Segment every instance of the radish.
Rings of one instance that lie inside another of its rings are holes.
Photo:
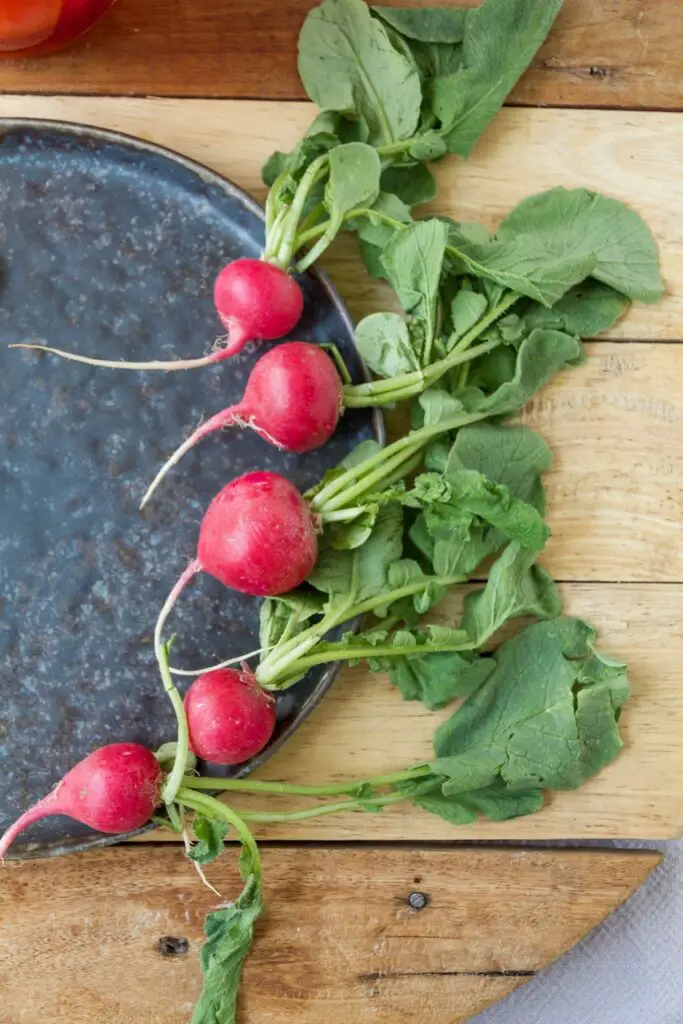
[[[318,346],[303,342],[283,343],[261,357],[251,372],[241,401],[217,414],[204,423],[177,449],[160,470],[143,498],[140,507],[144,506],[166,473],[198,442],[216,430],[233,425],[250,427],[279,448],[296,453],[311,451],[327,442],[336,428],[343,406],[343,386],[332,359]]]
[[[277,266],[260,259],[240,258],[227,265],[218,275],[214,288],[214,299],[218,315],[228,334],[225,343],[206,356],[184,360],[131,362],[90,358],[44,345],[27,343],[12,344],[10,348],[38,349],[68,359],[90,365],[117,369],[146,370],[184,370],[213,364],[237,353],[250,341],[276,340],[290,332],[300,319],[304,304],[303,294],[297,282]]]
[[[277,473],[260,471],[245,474],[225,486],[211,502],[200,527],[197,556],[183,572],[170,593],[160,613],[155,630],[155,650],[159,653],[164,624],[178,598],[189,582],[201,572],[206,572],[228,587],[253,596],[276,596],[300,585],[312,570],[317,558],[316,518],[296,487]]]
[[[226,485],[212,501],[204,517],[200,529],[195,572],[205,571],[229,587],[254,596],[276,596],[300,585],[312,570],[317,557],[317,541],[315,521],[308,505],[295,486],[279,474],[259,471],[245,474]]]
[[[219,273],[214,286],[214,301],[218,315],[228,334],[227,346],[220,352],[220,358],[238,353],[249,340],[277,340],[293,330],[302,315],[304,304],[303,294],[297,282],[283,270],[271,263],[256,259],[241,258],[229,264]]]
[[[136,743],[115,743],[100,748],[74,766],[48,795],[23,814],[5,833],[0,840],[0,859],[2,859],[18,834],[33,823],[49,815],[65,815],[103,833],[116,834],[132,831],[147,823],[160,802],[160,791],[163,774],[158,761],[148,749]]]
[[[165,688],[174,706],[178,727],[178,743],[174,765],[164,785],[163,801],[170,805],[175,799],[184,776],[189,734],[189,726],[186,710],[171,676],[168,663],[168,652],[173,638],[164,644],[162,637],[166,621],[180,595],[191,579],[204,570],[229,587],[254,596],[276,596],[300,585],[312,570],[317,558],[317,519],[296,487],[283,477],[272,472],[254,472],[243,475],[225,486],[212,501],[201,524],[196,558],[184,571],[170,592],[158,617],[154,632],[154,648]]]
[[[275,702],[272,696],[260,687],[251,671],[246,665],[241,672],[227,668],[209,672],[199,677],[190,687],[184,700],[189,729],[190,749],[203,760],[222,765],[240,764],[258,753],[265,747],[275,728]]]

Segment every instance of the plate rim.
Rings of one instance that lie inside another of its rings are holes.
[[[106,128],[84,122],[45,118],[0,116],[0,150],[6,135],[13,130],[34,130],[38,132],[57,129],[75,137],[90,138],[162,157],[172,163],[179,164],[208,184],[214,185],[246,206],[261,222],[265,223],[265,211],[252,195],[229,178],[206,165],[174,149],[119,130]],[[113,835],[99,833],[45,842],[17,842],[8,853],[7,861],[36,860],[111,846],[143,835],[159,827],[150,822],[135,830]],[[342,662],[330,663],[323,671],[316,687],[301,707],[296,717],[268,749],[267,757],[255,756],[233,777],[243,777],[260,767],[282,748],[325,696],[341,670]],[[316,267],[306,271],[320,282],[328,298],[339,314],[355,345],[355,329],[348,308],[326,272]],[[382,446],[386,445],[386,427],[381,408],[373,407],[371,415],[372,428],[376,439]],[[368,382],[373,378],[357,349],[362,377]],[[362,617],[348,622],[348,628],[355,632],[360,628]]]

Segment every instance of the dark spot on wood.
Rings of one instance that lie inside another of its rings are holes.
[[[610,67],[598,65],[584,66],[574,66],[557,63],[554,59],[544,60],[539,62],[543,69],[549,71],[574,76],[580,78],[589,78],[603,80],[618,77],[622,70],[620,67]]]
[[[189,951],[190,944],[188,939],[183,937],[165,936],[161,936],[157,943],[157,952],[164,957],[173,957],[186,955]]]
[[[416,891],[410,894],[408,898],[408,902],[412,909],[417,910],[422,910],[429,904],[429,898],[425,893]]]
[[[414,879],[414,884],[418,885],[421,884],[422,880],[423,879],[419,876],[415,876]]]

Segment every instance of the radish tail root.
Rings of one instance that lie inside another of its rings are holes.
[[[16,343],[8,346],[13,349],[33,349],[58,356],[62,358],[92,366],[115,369],[124,369],[136,371],[153,370],[171,371],[192,369],[214,364],[230,354],[224,349],[219,349],[205,356],[194,359],[184,360],[133,362],[97,359],[83,356],[55,348],[38,344],[28,343]]]
[[[189,582],[202,571],[202,564],[196,558],[187,567],[179,578],[169,594],[159,615],[154,632],[154,649],[158,661],[164,657],[162,636],[166,621],[179,597]]]
[[[52,813],[59,813],[59,808],[55,806],[54,793],[40,801],[22,815],[6,831],[0,839],[0,861],[2,861],[17,836],[32,824]]]
[[[189,450],[201,440],[214,431],[241,422],[239,415],[239,406],[234,406],[224,410],[211,418],[195,430],[192,434],[170,457],[161,468],[150,485],[141,502],[139,508],[144,508],[161,481],[169,470],[178,463]]]

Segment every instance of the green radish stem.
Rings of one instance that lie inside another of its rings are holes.
[[[273,239],[269,238],[266,247],[266,252],[272,255],[271,262],[275,263],[283,269],[287,270],[292,261],[297,230],[307,198],[315,184],[326,175],[329,162],[328,154],[323,154],[312,161],[300,181],[286,216],[282,222],[282,231],[273,244]]]
[[[516,293],[510,293],[471,328],[459,341],[451,353],[421,370],[371,382],[344,387],[344,403],[347,408],[391,404],[417,396],[433,385],[451,369],[464,365],[498,347],[502,343],[496,339],[471,347],[473,341],[502,316],[521,297]]]
[[[245,821],[245,817],[235,812],[232,808],[212,797],[192,790],[184,786],[178,790],[176,798],[178,803],[190,810],[215,818],[221,818],[234,828],[239,839],[251,855],[254,876],[258,881],[261,877],[261,863],[259,850],[255,840]]]
[[[371,491],[389,470],[394,471],[403,459],[411,458],[424,449],[431,439],[487,417],[487,412],[463,413],[439,423],[412,431],[346,471],[323,487],[309,500],[313,511],[321,514],[337,510],[355,502],[358,498]]]
[[[370,798],[358,798],[321,804],[315,807],[278,812],[260,811],[241,811],[239,816],[231,809],[217,800],[183,788],[178,795],[179,801],[185,806],[200,813],[222,818],[234,825],[242,842],[247,846],[246,835],[253,837],[246,824],[250,822],[261,824],[269,824],[299,821],[344,812],[365,810],[367,804],[381,808],[413,798],[415,792],[394,792]],[[424,792],[428,792],[440,785],[440,781],[436,779],[424,787]],[[234,820],[239,821],[244,832],[240,832]],[[250,853],[253,848],[249,846]],[[219,808],[225,813],[220,813]]]
[[[360,617],[374,610],[379,602],[376,596],[352,605],[345,606],[334,613],[325,615],[322,620],[284,643],[278,644],[270,655],[265,658],[258,667],[255,674],[260,684],[266,687],[277,688],[277,679],[292,675],[289,669],[296,667],[297,674],[300,663],[309,667],[320,662],[312,659],[305,660],[305,655],[333,629],[352,619]],[[408,584],[382,596],[383,603],[388,605],[404,598],[412,596],[424,589],[425,579]],[[433,577],[430,581],[436,585],[450,586],[464,581],[465,577]],[[320,661],[339,660],[345,657],[344,651],[341,649],[334,652],[334,657],[328,657],[324,654],[320,655]],[[387,648],[388,656],[409,653],[395,648]],[[365,649],[361,653],[349,654],[348,657],[365,657],[369,653],[376,653],[375,649],[371,652]],[[457,650],[466,648],[462,645],[458,645]],[[455,649],[451,645],[447,649]]]
[[[285,688],[283,683],[294,674],[289,670],[294,667],[298,674],[299,664],[309,668],[315,664],[376,654],[390,657],[417,652],[414,647],[407,649],[388,645],[371,649],[328,645],[325,651],[306,660],[305,655],[333,629],[352,619],[360,617],[371,612],[377,607],[378,599],[373,597],[353,604],[346,604],[303,631],[288,639],[284,635],[277,645],[239,656],[229,661],[195,670],[182,670],[170,668],[172,674],[187,676],[198,676],[230,665],[244,662],[249,656],[270,652],[257,668],[255,674],[257,679],[262,686],[273,689]],[[391,604],[420,592],[427,585],[424,578],[389,592],[382,597],[382,603]],[[450,586],[466,581],[464,576],[434,576],[427,581],[437,586]],[[471,648],[471,642],[460,644],[450,644],[433,647],[434,651],[466,650]],[[391,619],[391,626],[395,625],[397,620]]]
[[[169,666],[169,649],[173,641],[173,637],[165,644],[162,639],[163,630],[167,619],[179,595],[189,580],[195,576],[198,571],[199,562],[191,562],[174,586],[167,598],[157,620],[154,633],[154,649],[165,691],[169,696],[175,713],[177,724],[177,744],[172,769],[166,778],[162,792],[162,799],[167,806],[174,803],[185,773],[189,748],[189,728],[182,698],[172,678]]]
[[[296,659],[296,670],[297,676],[317,665],[336,661],[362,659],[368,657],[374,658],[407,656],[421,653],[421,649],[412,645],[403,647],[389,644],[373,646],[371,649],[362,645],[355,647],[351,644],[340,643],[326,645],[326,649],[318,654]],[[456,643],[436,644],[425,649],[423,653],[445,653],[449,652],[470,650],[474,647],[470,640],[464,643]]]
[[[364,801],[351,799],[322,805],[318,807],[280,812],[243,812],[243,817],[245,821],[265,824],[290,822],[304,820],[340,812],[365,810]],[[383,807],[409,799],[412,794],[396,793],[391,793],[386,795],[370,799],[373,807]]]
[[[366,506],[359,506],[337,511],[324,512],[319,517],[322,524],[337,522],[347,522],[356,519],[366,511]]]
[[[266,236],[270,238],[274,229],[276,219],[282,209],[278,210],[278,195],[288,176],[288,172],[285,170],[276,178],[268,193],[265,206],[266,226]]]
[[[218,791],[230,791],[256,794],[260,793],[314,797],[342,795],[354,795],[362,785],[377,788],[407,782],[431,774],[429,765],[418,765],[413,768],[360,780],[320,786],[311,786],[278,782],[272,782],[249,779],[189,777],[184,781],[184,789]]]

